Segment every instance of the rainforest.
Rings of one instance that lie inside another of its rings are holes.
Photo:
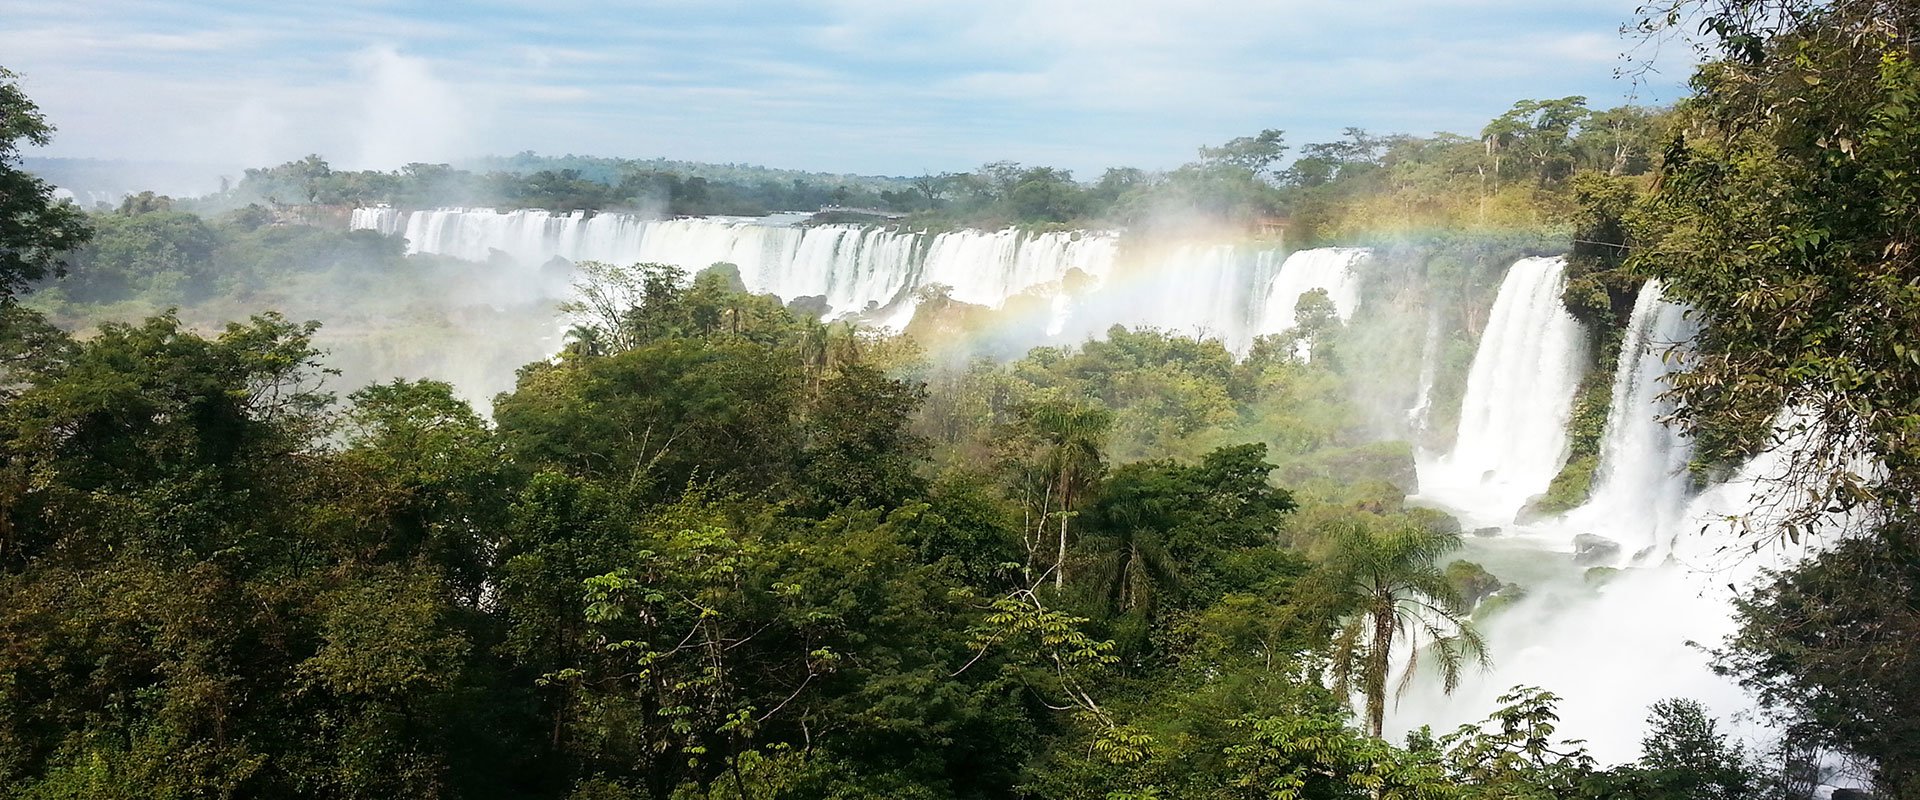
[[[568,798],[572,800],[818,798],[1920,800],[1920,43],[1920,5],[1892,0],[1656,0],[1633,11],[1619,40],[1689,48],[1684,94],[1673,102],[1606,104],[1578,95],[1512,101],[1473,131],[1416,135],[1362,130],[1296,146],[1278,126],[1191,147],[1177,166],[1075,172],[1005,160],[909,177],[536,151],[339,169],[322,154],[251,168],[188,192],[114,161],[33,155],[62,132],[27,68],[0,69],[0,798]]]

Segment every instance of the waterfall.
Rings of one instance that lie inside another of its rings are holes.
[[[1416,434],[1426,431],[1431,409],[1431,394],[1437,375],[1441,334],[1441,319],[1437,309],[1429,308],[1428,319],[1421,352],[1421,362],[1417,392],[1413,405],[1406,411],[1406,422],[1409,430]]]
[[[1569,558],[1536,549],[1542,543],[1523,536],[1473,540],[1461,557],[1484,562],[1504,577],[1531,571],[1526,598],[1481,623],[1481,631],[1495,655],[1494,671],[1466,674],[1453,694],[1443,693],[1431,678],[1421,679],[1393,714],[1390,732],[1397,735],[1425,723],[1440,729],[1483,718],[1501,694],[1514,685],[1545,686],[1560,695],[1559,728],[1588,741],[1591,753],[1603,763],[1624,763],[1636,757],[1648,707],[1662,698],[1685,697],[1703,703],[1735,739],[1766,740],[1771,734],[1754,712],[1753,699],[1732,678],[1715,672],[1707,649],[1737,631],[1732,608],[1737,589],[1744,590],[1767,569],[1779,568],[1815,551],[1816,544],[1740,538],[1728,517],[1743,516],[1760,537],[1777,530],[1777,503],[1802,503],[1808,498],[1786,465],[1812,441],[1803,417],[1787,412],[1776,423],[1771,447],[1744,464],[1729,481],[1711,487],[1689,500],[1658,535],[1672,544],[1667,554],[1597,580]],[[1654,320],[1670,312],[1654,292],[1652,300],[1637,304]],[[1627,523],[1651,532],[1655,520],[1643,514],[1629,518]],[[1835,536],[1844,518],[1834,516],[1822,533]],[[1552,539],[1557,521],[1548,521],[1545,539]]]
[[[1110,282],[1095,296],[1088,298],[1074,313],[1072,334],[1097,337],[1111,324],[1151,326],[1183,335],[1217,339],[1231,352],[1244,353],[1251,343],[1261,302],[1280,262],[1268,251],[1252,251],[1226,244],[1186,244],[1134,254],[1124,278]]]
[[[1300,296],[1315,289],[1325,289],[1340,319],[1345,321],[1360,306],[1359,281],[1355,267],[1371,254],[1368,250],[1357,248],[1318,248],[1293,252],[1281,264],[1265,297],[1256,331],[1258,335],[1282,334],[1296,325],[1295,310]],[[1270,259],[1278,256],[1276,251],[1268,251],[1261,256]]]
[[[406,213],[386,207],[355,209],[351,227],[404,235],[410,254],[434,254],[481,262],[502,259],[531,276],[552,260],[672,264],[693,273],[720,261],[735,264],[748,289],[789,299],[821,295],[832,315],[867,314],[870,321],[898,329],[911,318],[920,289],[941,284],[956,301],[998,308],[1017,295],[1030,294],[1047,301],[1046,335],[1063,338],[1100,334],[1109,324],[1150,325],[1183,334],[1217,337],[1232,352],[1244,353],[1255,336],[1282,332],[1294,326],[1294,307],[1302,293],[1326,289],[1340,318],[1347,319],[1361,303],[1356,267],[1370,252],[1359,248],[1326,248],[1300,251],[1252,250],[1225,244],[1177,246],[1142,258],[1148,263],[1131,265],[1125,281],[1117,280],[1118,235],[1108,232],[953,231],[936,234],[851,225],[795,226],[792,219],[719,217],[654,221],[623,214],[556,214],[540,210],[444,209]],[[1099,291],[1070,291],[1076,272]]]
[[[1584,372],[1584,331],[1561,303],[1565,262],[1559,258],[1526,258],[1514,263],[1504,279],[1470,368],[1455,446],[1449,454],[1421,470],[1422,493],[1442,504],[1467,513],[1478,524],[1505,525],[1531,497],[1544,491],[1567,458],[1567,428],[1574,395]]]
[[[410,254],[436,254],[483,262],[501,253],[521,270],[536,270],[554,258],[619,264],[664,263],[695,272],[720,262],[736,264],[748,289],[789,299],[822,295],[834,316],[891,308],[885,319],[900,324],[911,314],[913,290],[935,284],[947,285],[956,301],[997,307],[1009,298],[1029,290],[1058,295],[1060,285],[1075,269],[1098,281],[1112,271],[1117,237],[1101,232],[958,231],[930,234],[851,225],[791,226],[763,219],[723,218],[652,220],[621,214],[555,214],[539,210],[443,209],[402,214],[389,209],[359,209],[353,213],[352,227],[404,233]]]
[[[1662,420],[1675,411],[1675,403],[1662,397],[1668,388],[1666,377],[1682,365],[1678,358],[1669,358],[1669,350],[1692,339],[1697,329],[1684,306],[1663,300],[1660,283],[1650,280],[1640,290],[1618,355],[1607,423],[1589,502],[1566,515],[1567,529],[1595,533],[1621,544],[1624,555],[1644,552],[1658,544],[1657,532],[1671,528],[1685,512],[1688,498],[1687,466],[1692,454],[1691,441]]]
[[[373,230],[385,235],[393,235],[400,232],[400,226],[405,214],[387,206],[368,208],[356,208],[351,211],[349,228],[353,230]]]
[[[1762,537],[1775,528],[1774,505],[1807,500],[1785,465],[1811,441],[1804,417],[1788,412],[1776,423],[1772,447],[1743,466],[1732,479],[1689,498],[1686,468],[1691,443],[1661,421],[1676,408],[1664,395],[1668,375],[1685,365],[1667,356],[1698,333],[1686,307],[1663,299],[1660,283],[1648,282],[1638,295],[1615,368],[1608,418],[1590,502],[1562,517],[1513,527],[1497,538],[1471,537],[1461,557],[1484,563],[1497,574],[1524,582],[1528,593],[1513,606],[1481,621],[1481,632],[1496,656],[1494,671],[1464,676],[1458,690],[1448,695],[1430,680],[1422,681],[1395,713],[1394,733],[1422,724],[1444,728],[1483,717],[1511,685],[1545,685],[1560,695],[1560,726],[1589,741],[1592,754],[1604,763],[1632,760],[1649,705],[1678,695],[1702,702],[1736,738],[1761,739],[1770,734],[1752,712],[1752,698],[1732,679],[1716,672],[1701,645],[1721,642],[1736,629],[1732,607],[1735,593],[1762,573],[1811,552],[1809,547],[1740,539],[1729,517],[1742,516]],[[1472,369],[1461,431],[1462,448],[1468,447],[1469,425],[1506,421],[1517,443],[1526,440],[1518,410],[1490,388],[1489,354],[1507,352],[1519,298],[1557,309],[1559,264],[1526,273],[1518,263],[1504,284]],[[1596,532],[1622,545],[1620,557],[1647,551],[1618,572],[1588,572],[1595,559],[1576,560],[1563,549],[1574,534]],[[1493,516],[1511,513],[1512,496],[1448,495],[1470,518],[1492,501]],[[1575,378],[1549,381],[1541,368],[1537,402],[1570,393]],[[1537,323],[1517,326],[1539,340],[1554,339]],[[1536,307],[1523,316],[1551,317]],[[1571,327],[1570,319],[1544,327]],[[1504,457],[1543,459],[1526,453]]]

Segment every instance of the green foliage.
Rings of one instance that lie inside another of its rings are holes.
[[[1911,533],[1883,530],[1879,538],[1850,538],[1788,570],[1777,573],[1753,595],[1738,602],[1739,632],[1727,641],[1718,665],[1740,679],[1800,744],[1837,748],[1876,760],[1876,783],[1891,796],[1904,797],[1920,786],[1920,710],[1915,707],[1920,678],[1920,661],[1906,644],[1920,631],[1920,618],[1911,601],[1920,594],[1920,574],[1909,545]]]
[[[1528,502],[1519,515],[1521,521],[1534,521],[1567,512],[1584,504],[1590,496],[1596,471],[1598,467],[1598,456],[1593,454],[1574,455],[1553,478],[1544,494]]]
[[[1113,631],[1129,667],[1141,667],[1154,648],[1146,633],[1160,626],[1166,617],[1201,610],[1221,601],[1228,593],[1250,589],[1283,594],[1305,568],[1298,558],[1273,548],[1286,514],[1295,508],[1291,496],[1267,483],[1273,466],[1265,462],[1265,447],[1255,444],[1215,450],[1193,466],[1167,461],[1134,462],[1114,470],[1099,484],[1087,514],[1086,531],[1075,558],[1092,577],[1080,584],[1105,625]]]
[[[1578,741],[1554,740],[1559,718],[1554,708],[1557,697],[1552,693],[1533,687],[1517,687],[1497,700],[1503,705],[1479,726],[1465,726],[1439,740],[1450,772],[1469,789],[1462,794],[1471,798],[1546,798],[1578,797],[1577,789],[1592,773],[1595,763]]]
[[[1394,646],[1399,643],[1407,654],[1401,687],[1403,691],[1424,654],[1439,672],[1446,691],[1452,692],[1467,661],[1488,664],[1485,645],[1468,617],[1470,607],[1438,565],[1438,559],[1459,546],[1459,532],[1437,530],[1413,517],[1384,517],[1366,512],[1353,512],[1326,518],[1313,533],[1327,542],[1327,590],[1344,619],[1332,642],[1329,675],[1336,693],[1344,695],[1355,689],[1364,697],[1368,729],[1375,737],[1381,734]]]
[[[1769,444],[1767,434],[1780,408],[1799,409],[1810,423],[1813,446],[1802,448],[1793,465],[1813,490],[1782,532],[1802,529],[1829,506],[1901,513],[1920,495],[1910,464],[1920,457],[1920,357],[1904,343],[1920,323],[1920,288],[1909,252],[1914,243],[1916,137],[1920,134],[1911,112],[1920,93],[1920,76],[1909,44],[1885,25],[1876,4],[1847,2],[1818,13],[1785,17],[1777,27],[1753,27],[1747,3],[1705,3],[1713,33],[1730,57],[1700,70],[1695,96],[1683,109],[1689,131],[1672,142],[1662,185],[1645,216],[1650,222],[1630,266],[1661,279],[1670,297],[1693,305],[1706,321],[1697,364],[1679,377],[1674,388],[1684,403],[1679,416],[1697,435],[1699,458],[1707,465],[1734,463]],[[1846,463],[1862,455],[1885,466],[1879,477],[1866,480]]]
[[[1447,564],[1443,573],[1447,581],[1464,604],[1470,608],[1476,607],[1483,601],[1502,589],[1504,584],[1495,576],[1479,564],[1463,560],[1455,560]]]
[[[1541,184],[1564,178],[1571,174],[1575,161],[1573,132],[1589,115],[1585,97],[1572,96],[1553,100],[1521,100],[1501,116],[1490,122],[1480,133],[1486,149],[1494,157],[1493,170],[1494,180],[1532,173]]]
[[[91,234],[83,216],[72,204],[54,202],[53,186],[18,168],[21,143],[46,146],[54,129],[20,87],[13,72],[0,67],[0,306],[11,305],[19,294],[46,277],[64,274],[66,254],[83,244]]]
[[[0,404],[0,593],[6,597],[7,685],[0,707],[0,781],[21,796],[419,795],[518,785],[497,770],[513,763],[495,756],[520,740],[492,726],[514,699],[509,688],[488,706],[454,699],[486,685],[492,672],[476,662],[470,611],[449,601],[457,594],[444,575],[481,560],[473,553],[368,548],[400,536],[368,537],[368,500],[414,489],[393,473],[358,471],[320,449],[330,398],[315,391],[311,328],[264,316],[208,340],[161,316],[139,326],[109,325],[92,338],[30,352],[13,375],[27,384]],[[392,437],[368,436],[360,449],[379,442],[398,452]]]
[[[1340,715],[1243,718],[1237,722],[1249,730],[1250,743],[1227,748],[1227,767],[1237,773],[1236,785],[1248,791],[1242,796],[1286,800],[1303,800],[1307,798],[1392,798],[1396,800],[1424,800],[1457,796],[1447,789],[1446,777],[1433,750],[1403,751],[1379,739],[1355,735]]]
[[[735,165],[572,156],[554,157],[525,152],[513,156],[479,159],[463,168],[447,164],[412,163],[392,172],[336,170],[318,154],[269,168],[248,169],[236,186],[189,204],[199,211],[218,212],[259,205],[277,208],[305,205],[391,205],[408,209],[447,206],[528,207],[555,211],[632,210],[650,213],[759,215],[777,211],[808,211],[830,205],[896,207],[911,201],[906,179],[822,174]]]
[[[1614,378],[1610,370],[1591,370],[1577,389],[1568,424],[1568,458],[1542,495],[1529,501],[1519,514],[1522,520],[1529,521],[1553,516],[1579,507],[1590,497],[1599,463],[1613,398],[1612,385]],[[1621,346],[1619,332],[1615,329],[1600,354],[1599,364],[1614,364]]]

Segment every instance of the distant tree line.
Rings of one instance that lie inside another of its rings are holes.
[[[817,174],[739,165],[522,154],[478,160],[469,168],[416,162],[393,172],[336,170],[318,155],[274,167],[250,169],[227,191],[194,201],[187,207],[216,212],[246,205],[390,205],[403,208],[470,206],[543,208],[552,211],[615,210],[678,215],[754,215],[842,206],[909,214],[908,224],[939,227],[1063,226],[1153,229],[1200,226],[1247,230],[1281,217],[1306,238],[1334,237],[1377,225],[1390,214],[1410,224],[1489,227],[1556,223],[1570,211],[1566,187],[1576,172],[1628,178],[1648,174],[1667,113],[1634,105],[1592,112],[1582,97],[1521,101],[1474,136],[1379,136],[1351,128],[1341,140],[1305,145],[1290,163],[1283,132],[1270,129],[1199,150],[1197,160],[1164,172],[1112,167],[1090,182],[1077,181],[1069,170],[997,160],[970,171],[891,178]]]

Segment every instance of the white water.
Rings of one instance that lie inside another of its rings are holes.
[[[1742,514],[1757,530],[1767,530],[1770,522],[1759,511],[1786,489],[1784,469],[1788,454],[1804,445],[1804,436],[1791,433],[1788,419],[1774,448],[1750,461],[1729,481],[1701,493],[1656,531],[1653,516],[1636,517],[1648,536],[1672,541],[1674,547],[1662,563],[1625,569],[1605,579],[1591,580],[1563,549],[1566,530],[1555,521],[1519,528],[1499,538],[1472,540],[1458,557],[1479,561],[1502,578],[1523,580],[1530,592],[1525,599],[1485,621],[1480,628],[1495,662],[1492,670],[1463,672],[1460,687],[1448,697],[1432,679],[1418,680],[1392,713],[1389,728],[1401,733],[1425,723],[1442,731],[1486,717],[1499,695],[1516,685],[1540,686],[1559,694],[1560,732],[1587,740],[1587,748],[1604,764],[1636,760],[1649,706],[1665,698],[1689,698],[1701,702],[1737,740],[1765,740],[1771,733],[1752,715],[1753,701],[1732,679],[1713,673],[1709,651],[1736,629],[1732,614],[1733,587],[1744,589],[1766,568],[1776,568],[1808,553],[1809,548],[1772,543],[1753,550],[1750,542],[1740,540],[1727,518]]]
[[[1360,283],[1356,267],[1369,257],[1369,250],[1354,248],[1318,248],[1293,252],[1280,267],[1267,293],[1255,332],[1259,335],[1282,334],[1296,325],[1296,307],[1301,296],[1315,289],[1325,289],[1341,321],[1348,320],[1360,305]]]
[[[1277,260],[1271,252],[1260,252],[1249,262],[1238,248],[1228,245],[1183,245],[1173,250],[1165,259],[1151,268],[1143,285],[1145,302],[1139,303],[1136,322],[1185,334],[1218,338],[1233,352],[1245,352],[1253,337],[1252,321],[1257,313],[1257,294],[1274,279]],[[1118,322],[1126,313],[1124,308],[1107,309],[1102,323]]]
[[[1526,258],[1514,263],[1503,282],[1470,369],[1455,446],[1448,455],[1421,463],[1419,477],[1423,499],[1458,512],[1471,527],[1507,525],[1530,498],[1545,491],[1567,456],[1567,426],[1576,389],[1584,373],[1584,331],[1559,300],[1564,286],[1564,260],[1557,258]]]
[[[403,213],[388,209],[355,210],[351,226],[404,234],[410,253],[429,253],[485,262],[498,253],[522,270],[534,270],[555,258],[623,264],[664,262],[694,273],[721,261],[736,265],[749,289],[787,299],[822,296],[834,316],[888,310],[879,321],[900,324],[911,314],[913,290],[935,284],[949,286],[954,300],[994,307],[1029,289],[1051,296],[1074,269],[1098,281],[1112,271],[1117,237],[1102,232],[1030,233],[1015,230],[950,232],[931,235],[852,225],[790,226],[759,219],[719,218],[652,220],[621,214],[554,214],[539,210],[448,209]]]
[[[1772,735],[1753,714],[1753,700],[1731,679],[1713,672],[1710,651],[1736,630],[1731,602],[1767,569],[1780,567],[1811,552],[1810,547],[1744,539],[1728,519],[1736,517],[1762,536],[1776,527],[1766,511],[1783,498],[1789,506],[1805,499],[1786,480],[1787,461],[1810,441],[1802,420],[1784,413],[1772,448],[1744,465],[1733,479],[1689,497],[1690,442],[1662,422],[1674,410],[1664,378],[1683,364],[1668,353],[1685,347],[1698,332],[1685,307],[1663,300],[1659,283],[1649,282],[1639,294],[1615,369],[1610,411],[1590,502],[1563,517],[1507,527],[1495,538],[1470,537],[1457,557],[1480,562],[1496,575],[1527,587],[1527,597],[1480,623],[1495,665],[1489,672],[1467,671],[1455,693],[1447,695],[1430,675],[1417,681],[1391,714],[1389,728],[1396,735],[1426,724],[1443,731],[1484,718],[1512,686],[1540,686],[1557,693],[1560,732],[1583,740],[1601,763],[1626,763],[1639,757],[1639,742],[1651,704],[1678,696],[1700,701],[1735,739],[1765,742]],[[1638,549],[1650,550],[1618,573],[1592,572],[1569,552],[1574,534],[1596,532],[1622,544],[1617,564]],[[1467,506],[1465,516],[1504,514],[1507,498],[1490,509]],[[1497,402],[1498,393],[1469,391],[1469,402]],[[1536,318],[1535,337],[1557,323]]]
[[[387,206],[356,208],[350,214],[350,230],[371,230],[388,235],[399,233],[406,217],[404,213]]]
[[[1675,412],[1675,403],[1662,397],[1670,387],[1666,377],[1684,364],[1674,346],[1691,341],[1697,329],[1684,306],[1663,300],[1658,281],[1648,281],[1639,293],[1617,362],[1610,409],[1589,501],[1568,514],[1561,525],[1571,532],[1593,533],[1620,543],[1623,557],[1638,554],[1655,561],[1663,556],[1672,529],[1682,518],[1688,502],[1687,465],[1693,454],[1691,440],[1661,421]]]
[[[1541,685],[1560,694],[1561,733],[1582,739],[1606,763],[1633,760],[1649,704],[1677,695],[1701,700],[1724,722],[1751,706],[1742,691],[1710,670],[1705,651],[1732,630],[1727,585],[1784,556],[1742,559],[1722,518],[1751,510],[1767,476],[1780,468],[1777,454],[1756,459],[1734,480],[1688,499],[1683,471],[1688,445],[1657,422],[1670,408],[1658,404],[1666,345],[1692,335],[1682,309],[1661,301],[1657,285],[1642,291],[1616,371],[1609,421],[1593,500],[1566,518],[1523,527],[1510,524],[1515,511],[1548,483],[1565,457],[1567,416],[1582,370],[1585,334],[1559,304],[1564,266],[1558,259],[1527,259],[1513,265],[1502,286],[1470,371],[1457,447],[1448,456],[1420,464],[1425,499],[1456,511],[1470,525],[1501,525],[1502,537],[1471,540],[1463,556],[1530,587],[1530,597],[1491,618],[1483,629],[1497,664],[1493,672],[1469,672],[1451,697],[1425,679],[1388,716],[1393,733],[1430,723],[1440,730],[1480,719],[1495,707],[1494,698],[1516,684]],[[1050,333],[1089,334],[1117,321],[1214,336],[1238,353],[1256,335],[1283,332],[1295,324],[1293,307],[1303,292],[1325,288],[1343,320],[1359,306],[1357,273],[1366,251],[1334,249],[1279,253],[1198,244],[1174,248],[1135,270],[1119,269],[1111,235],[965,231],[934,236],[841,226],[802,228],[732,219],[649,221],[611,215],[558,217],[540,212],[443,211],[408,214],[365,208],[354,215],[354,227],[405,233],[412,251],[485,259],[497,250],[525,268],[555,257],[623,262],[664,261],[693,271],[721,259],[738,264],[749,287],[789,298],[823,294],[837,314],[885,306],[875,318],[897,327],[912,315],[911,291],[935,283],[949,284],[956,299],[995,307],[1023,291],[1051,297]],[[1588,584],[1567,550],[1572,534],[1595,531],[1621,542],[1625,554],[1652,543],[1663,549],[1601,584]],[[1416,411],[1425,412],[1437,337],[1428,336]],[[1075,268],[1100,282],[1096,291],[1069,295],[1060,285]]]
[[[1429,309],[1427,326],[1421,353],[1421,362],[1417,393],[1413,404],[1406,412],[1407,429],[1415,434],[1425,433],[1432,406],[1432,390],[1437,377],[1441,331],[1441,321],[1436,309]]]
[[[1268,287],[1282,267],[1279,255],[1272,251],[1253,251],[1225,244],[1184,244],[1166,248],[1152,248],[1132,254],[1128,263],[1096,291],[1077,298],[1064,331],[1069,338],[1098,337],[1111,325],[1147,326],[1198,338],[1214,338],[1236,354],[1245,352],[1256,333],[1255,328]]]
[[[536,276],[551,259],[628,264],[646,262],[670,264],[694,272],[718,262],[735,263],[748,289],[785,298],[823,296],[832,316],[862,314],[869,322],[899,329],[912,318],[918,289],[941,284],[954,300],[996,308],[1025,293],[1047,301],[1046,335],[1068,340],[1099,334],[1112,324],[1152,326],[1179,333],[1217,338],[1234,353],[1244,352],[1256,335],[1283,332],[1294,325],[1293,310],[1301,293],[1326,289],[1341,320],[1360,306],[1359,268],[1369,251],[1353,248],[1331,248],[1282,253],[1223,245],[1182,245],[1145,257],[1148,262],[1118,269],[1118,235],[1094,231],[1033,233],[1013,229],[932,234],[848,225],[795,226],[773,218],[714,218],[651,220],[620,214],[554,214],[538,210],[445,209],[407,213],[384,207],[354,210],[351,227],[405,236],[409,253],[443,255],[475,261],[506,261],[503,267]],[[1089,288],[1072,291],[1077,274]]]

